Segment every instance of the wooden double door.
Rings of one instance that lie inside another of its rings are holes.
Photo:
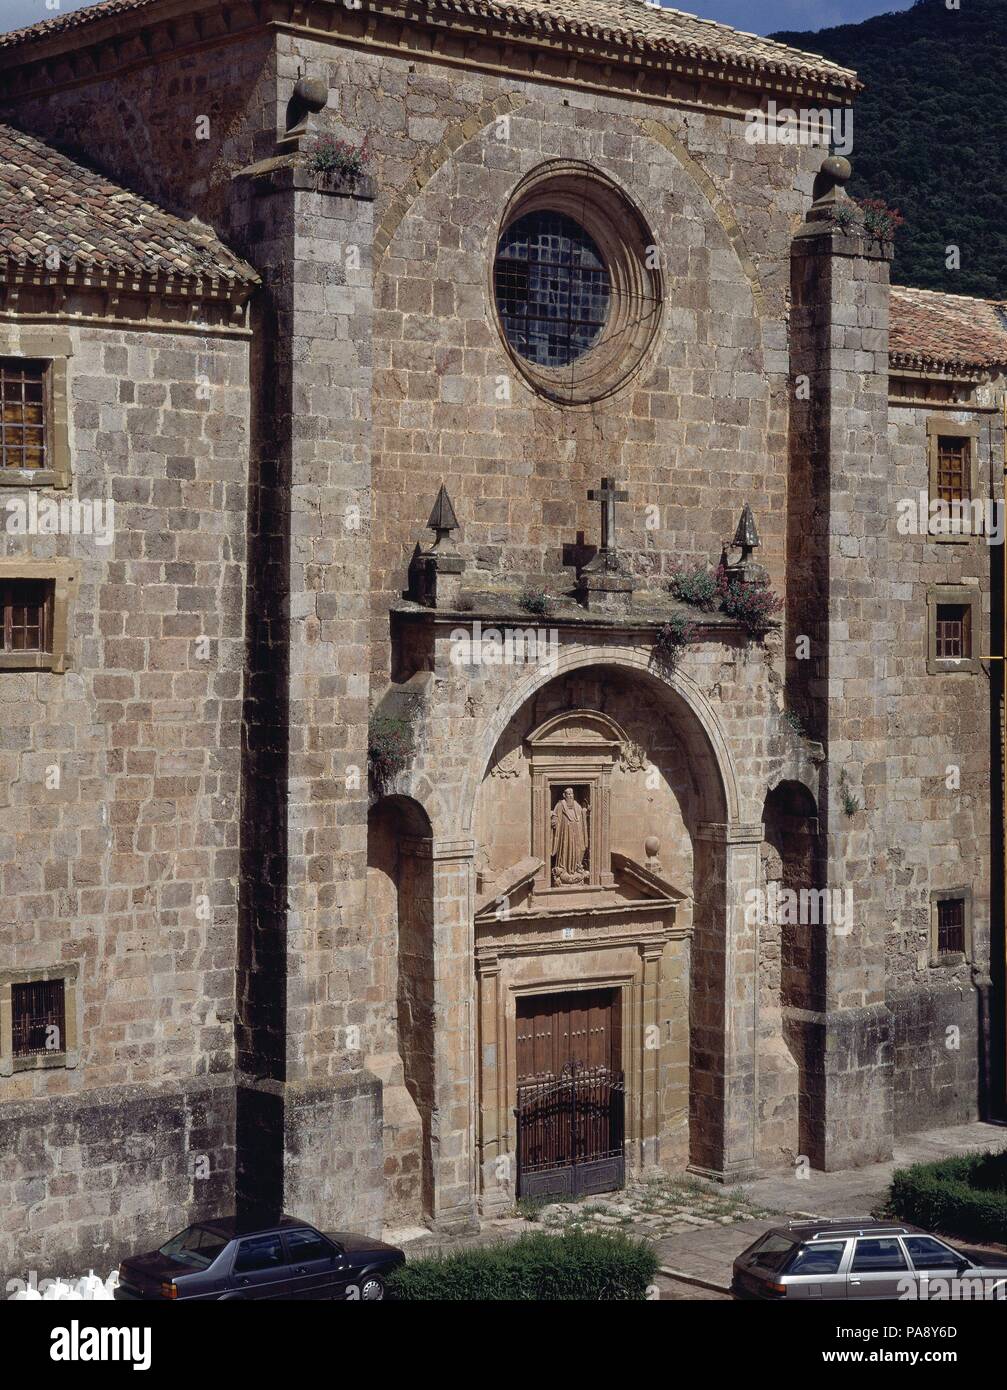
[[[621,1052],[620,992],[614,989],[598,989],[584,992],[565,992],[519,998],[517,1002],[517,1084],[556,1077],[573,1064],[581,1069],[605,1067],[614,1072],[620,1071]]]
[[[624,1140],[625,1095],[621,1061],[620,993],[612,988],[520,998],[517,1007],[517,1068],[518,1194],[522,1196],[569,1196],[620,1189],[625,1181]]]

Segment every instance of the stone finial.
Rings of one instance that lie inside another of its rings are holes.
[[[659,856],[660,852],[660,841],[657,836],[651,835],[646,838],[644,847],[646,856],[645,867],[651,872],[657,875],[663,875],[663,870]]]
[[[285,133],[278,143],[278,149],[284,152],[299,150],[301,138],[307,133],[309,117],[324,110],[328,102],[329,90],[327,82],[321,78],[300,77],[296,83],[287,107]]]
[[[730,546],[741,550],[741,557],[733,563],[724,565],[728,579],[744,584],[763,584],[768,582],[768,571],[752,559],[752,552],[761,545],[756,523],[750,504],[746,501]]]
[[[842,203],[850,203],[845,186],[852,175],[852,166],[849,160],[842,156],[830,154],[823,160],[813,185],[813,203],[806,216],[804,227],[797,232],[798,237],[822,233],[831,230],[836,221],[836,207]]]
[[[742,560],[747,559],[753,550],[761,545],[753,513],[750,504],[746,501],[732,542],[733,546],[743,549]]]
[[[409,568],[409,585],[408,596],[415,601],[434,608],[451,608],[458,605],[464,561],[451,542],[451,533],[459,528],[459,524],[450,498],[442,482],[437,495],[427,525],[435,534],[434,540],[426,550],[417,544]]]
[[[449,537],[451,532],[458,529],[459,524],[451,500],[442,482],[427,524],[428,528],[435,531],[434,547],[438,546]]]

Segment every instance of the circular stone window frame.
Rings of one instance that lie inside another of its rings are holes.
[[[616,182],[590,164],[562,159],[537,166],[514,189],[495,232],[489,274],[490,301],[501,341],[516,370],[539,394],[564,405],[590,404],[614,394],[641,369],[657,336],[664,310],[664,282],[660,267],[647,268],[647,252],[657,244],[642,213]],[[526,358],[510,343],[497,303],[495,277],[499,244],[504,232],[521,217],[534,212],[562,212],[583,228],[597,246],[608,272],[610,289],[609,313],[596,341],[586,352],[563,367],[543,367]],[[655,312],[634,320],[634,306],[650,299]]]

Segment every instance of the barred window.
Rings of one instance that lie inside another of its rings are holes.
[[[938,498],[948,503],[958,502],[970,499],[971,438],[964,436],[939,436],[938,441],[936,488]]]
[[[535,211],[519,217],[504,232],[499,241],[494,273],[497,306],[508,342],[524,358],[542,367],[561,368],[584,355],[597,342],[608,316],[611,294],[610,273],[594,240],[580,225],[567,215],[551,211]]]
[[[965,953],[965,903],[963,898],[945,898],[937,901],[937,938],[938,956],[954,953]]]
[[[11,998],[13,1037],[13,1056],[24,1058],[66,1052],[65,1015],[65,980],[60,978],[52,980],[40,980],[11,985]]]
[[[0,358],[0,464],[4,469],[39,470],[50,466],[47,461],[47,405],[48,389],[47,364],[41,361],[15,358]]]
[[[47,652],[51,650],[54,583],[48,580],[0,580],[0,603],[2,607],[2,632],[0,636],[0,651],[7,653],[30,652]]]
[[[938,659],[967,659],[971,657],[971,609],[970,605],[952,604],[938,604],[937,608],[936,621],[936,655]]]

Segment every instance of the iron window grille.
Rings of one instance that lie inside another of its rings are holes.
[[[49,467],[47,429],[49,382],[47,364],[34,360],[0,357],[0,464],[4,469],[41,470]]]
[[[936,616],[936,655],[938,659],[951,660],[967,659],[971,657],[971,605],[947,604],[938,604]]]
[[[515,220],[500,237],[494,271],[496,302],[508,343],[524,358],[542,367],[564,367],[584,355],[597,341],[608,317],[611,298],[611,279],[600,250],[586,231],[567,215],[550,211],[533,211]]]
[[[937,900],[937,940],[938,956],[965,952],[965,903],[963,898],[946,898]]]
[[[970,499],[971,440],[967,437],[939,436],[938,443],[936,489],[938,498],[947,503],[959,502]]]
[[[53,980],[41,980],[11,985],[13,1056],[24,1058],[56,1054],[66,1052],[65,1011],[65,980],[61,978]]]
[[[0,603],[2,607],[2,627],[0,631],[0,650],[4,653],[35,652],[50,652],[52,643],[54,583],[46,580],[9,580],[0,582]]]

